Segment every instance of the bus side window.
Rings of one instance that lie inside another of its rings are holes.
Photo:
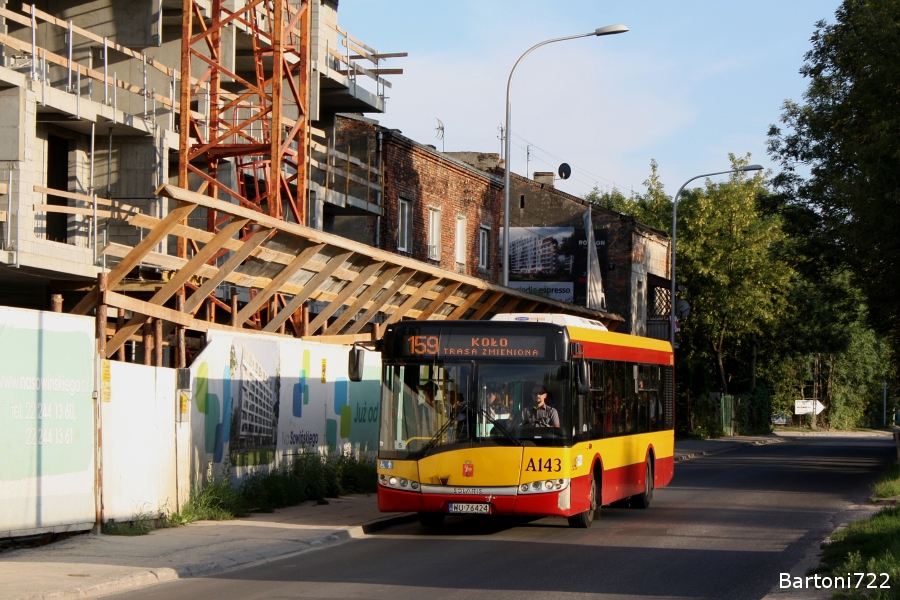
[[[627,431],[627,423],[628,419],[627,408],[627,398],[626,393],[627,389],[627,379],[626,364],[623,362],[614,362],[615,377],[614,378],[614,392],[613,403],[615,407],[615,434],[625,434]]]
[[[591,418],[589,427],[593,438],[603,437],[605,434],[605,396],[603,370],[603,361],[596,361],[591,363],[591,382],[590,406]]]
[[[634,415],[632,428],[634,433],[646,432],[647,407],[644,374],[644,367],[641,365],[633,365],[631,371],[633,378],[633,382],[632,389],[634,393],[633,397]]]

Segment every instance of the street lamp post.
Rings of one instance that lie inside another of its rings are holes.
[[[592,32],[547,40],[535,45],[522,54],[513,67],[509,76],[506,93],[505,156],[504,187],[504,210],[502,272],[502,285],[508,286],[509,280],[509,223],[510,201],[510,143],[511,138],[510,123],[511,119],[510,92],[511,85],[515,72],[523,59],[536,49],[550,43],[585,37],[611,35],[630,31],[626,26],[618,24],[598,28]]]
[[[686,181],[679,189],[673,199],[671,267],[670,318],[670,342],[674,351],[675,343],[675,324],[676,320],[675,307],[676,279],[675,280],[677,227],[676,221],[677,215],[677,203],[680,195],[687,184],[696,179],[732,173],[758,171],[763,169],[761,165],[749,165],[739,168],[730,170],[695,176]]]

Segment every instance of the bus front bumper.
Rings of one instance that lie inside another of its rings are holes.
[[[465,488],[458,488],[452,493],[443,493],[425,485],[420,492],[401,490],[379,485],[378,494],[378,509],[385,512],[414,512],[451,513],[451,504],[489,504],[489,515],[513,515],[571,516],[587,508],[575,505],[579,502],[572,503],[574,489],[577,497],[580,488],[585,487],[585,497],[588,488],[579,480],[587,477],[572,480],[570,485],[560,491],[551,491],[540,493],[519,493],[518,487],[486,488],[477,491],[482,493],[465,493]]]

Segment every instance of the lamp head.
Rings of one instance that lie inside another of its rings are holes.
[[[598,36],[611,35],[627,32],[630,30],[627,26],[620,24],[616,24],[595,29],[594,35]]]
[[[756,164],[752,165],[748,165],[740,168],[737,170],[741,172],[758,171],[763,169],[764,168],[760,165]]]

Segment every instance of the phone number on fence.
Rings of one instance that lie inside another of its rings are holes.
[[[73,443],[74,437],[74,432],[72,428],[50,427],[44,428],[25,428],[26,437],[25,446],[43,445],[68,445]]]

